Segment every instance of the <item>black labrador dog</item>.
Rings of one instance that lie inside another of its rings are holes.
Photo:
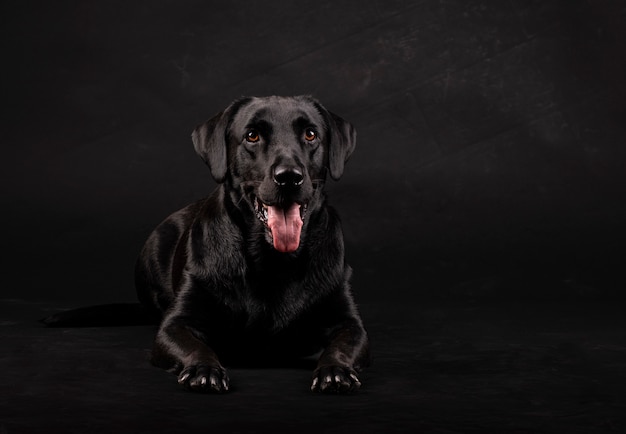
[[[327,205],[323,189],[326,178],[339,179],[355,146],[356,133],[352,125],[327,110],[316,100],[308,96],[286,97],[241,98],[213,118],[198,126],[192,134],[195,149],[209,167],[212,175],[219,185],[212,195],[173,214],[157,227],[146,242],[136,266],[136,287],[140,301],[162,319],[152,353],[152,363],[179,374],[177,381],[193,391],[229,391],[229,378],[223,365],[243,360],[276,363],[319,354],[311,385],[311,391],[339,393],[354,391],[362,385],[356,374],[369,362],[368,338],[353,299],[349,283],[352,268],[345,263],[342,231],[336,212]]]

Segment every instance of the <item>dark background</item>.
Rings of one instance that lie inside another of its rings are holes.
[[[118,2],[4,2],[4,164],[2,185],[6,297],[108,301],[133,299],[132,270],[135,257],[151,229],[169,213],[210,192],[213,186],[207,169],[193,151],[189,132],[240,95],[311,94],[357,126],[358,146],[341,182],[330,187],[331,201],[342,215],[357,292],[371,301],[384,295],[410,301],[456,291],[515,297],[535,289],[536,295],[588,291],[621,293],[624,288],[626,193],[625,66],[626,36],[623,4],[609,1],[318,1],[230,2]]]
[[[322,414],[324,432],[336,432],[368,418],[372,431],[401,432],[409,426],[431,432],[562,432],[605,432],[624,428],[626,355],[623,307],[626,251],[626,8],[622,2],[605,0],[393,1],[15,1],[2,2],[2,263],[3,351],[3,389],[16,391],[0,421],[0,433],[50,431],[50,426],[33,422],[32,414],[45,414],[66,432],[150,431],[149,419],[162,429],[207,427],[202,411],[209,401],[220,410],[211,415],[223,430],[244,416],[251,420],[240,432],[274,430],[282,407],[289,432],[313,427]],[[308,381],[308,373],[238,371],[240,392],[221,404],[178,392],[171,377],[149,367],[144,358],[153,333],[151,328],[53,331],[33,325],[40,314],[91,303],[135,301],[132,266],[146,236],[165,216],[214,189],[208,170],[192,150],[191,129],[241,95],[311,94],[357,127],[357,148],[340,182],[328,184],[330,199],[342,216],[357,300],[375,344],[375,364],[365,382],[367,388],[351,401],[315,401],[288,388]]]

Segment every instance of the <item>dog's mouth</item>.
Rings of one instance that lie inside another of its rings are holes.
[[[302,228],[307,209],[307,204],[299,204],[295,202],[284,206],[270,205],[263,203],[258,197],[255,198],[256,206],[255,212],[257,217],[265,226],[269,231],[274,248],[280,252],[295,252],[299,247]]]

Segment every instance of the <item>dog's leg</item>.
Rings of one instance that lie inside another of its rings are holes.
[[[357,317],[346,321],[330,335],[329,345],[325,349],[321,355],[313,375],[311,390],[315,392],[334,393],[348,393],[360,389],[361,383],[357,375],[359,369],[369,363],[368,335]]]
[[[193,328],[185,324],[181,319],[174,316],[165,319],[157,335],[153,352],[153,363],[161,366],[165,364],[173,365],[178,372],[178,383],[193,391],[204,392],[227,392],[230,386],[228,376],[214,351],[197,336],[201,333],[194,333]]]

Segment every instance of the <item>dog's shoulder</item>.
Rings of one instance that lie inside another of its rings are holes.
[[[203,270],[202,274],[206,274],[206,270],[213,270],[213,273],[226,273],[230,270],[234,272],[241,269],[244,258],[242,247],[245,241],[239,226],[232,218],[225,205],[223,188],[218,188],[208,197],[190,205],[186,208],[188,216],[187,252],[188,257]]]

